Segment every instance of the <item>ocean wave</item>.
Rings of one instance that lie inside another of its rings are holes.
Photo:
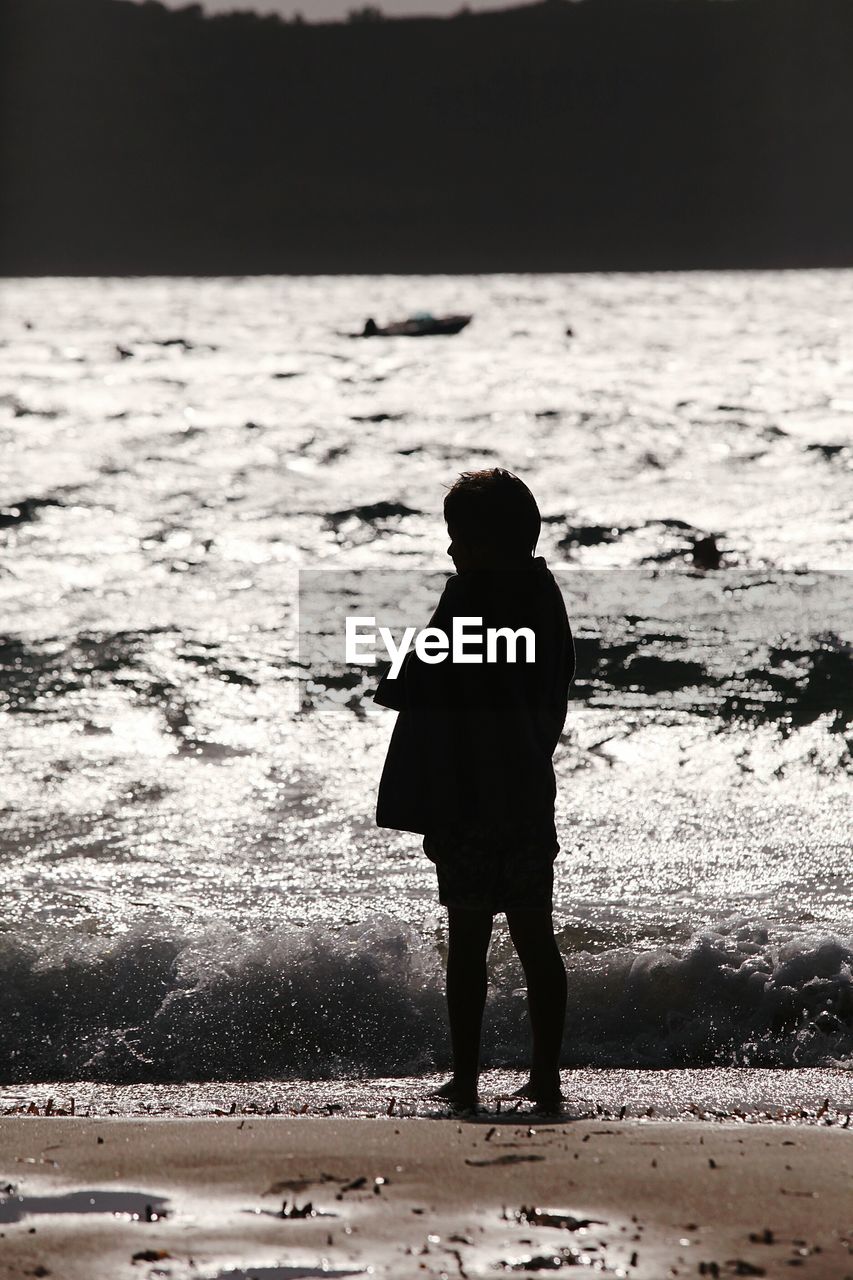
[[[448,1057],[443,990],[444,934],[424,932],[382,916],[365,926],[285,928],[253,936],[224,927],[192,938],[155,921],[113,938],[66,934],[38,944],[21,932],[0,934],[0,1083],[64,1080],[160,1082],[386,1076],[417,1073],[446,1066]],[[567,1067],[840,1066],[853,1064],[853,939],[799,935],[779,942],[762,926],[735,918],[695,935],[684,948],[568,953],[569,1005],[562,1063]],[[494,943],[484,1060],[494,1066],[523,1065],[527,1054],[527,1020],[521,971],[502,932]]]

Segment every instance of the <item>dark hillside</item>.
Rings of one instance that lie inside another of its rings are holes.
[[[113,0],[3,0],[2,269],[7,273],[236,273],[293,271],[447,271],[783,266],[853,263],[853,2],[843,0],[556,0],[515,10],[455,18],[302,27],[244,14],[218,18]]]

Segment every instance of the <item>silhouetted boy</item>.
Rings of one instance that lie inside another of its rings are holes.
[[[526,484],[505,470],[495,469],[462,474],[445,497],[444,512],[456,574],[449,578],[429,625],[451,637],[454,618],[482,619],[482,628],[505,628],[536,637],[532,662],[525,642],[517,641],[513,662],[509,643],[497,641],[494,662],[424,661],[414,650],[408,654],[395,681],[386,672],[374,695],[376,701],[399,711],[379,786],[377,825],[424,834],[423,849],[436,866],[440,901],[448,908],[449,944],[446,987],[453,1057],[453,1077],[437,1094],[461,1108],[476,1106],[482,1019],[487,989],[486,959],[495,913],[503,912],[525,973],[533,1044],[530,1079],[520,1092],[547,1110],[557,1110],[560,1102],[559,1060],[566,1006],[566,974],[552,928],[553,864],[559,849],[554,820],[555,781],[552,757],[564,725],[575,662],[573,641],[561,593],[543,558],[533,556],[542,523],[537,504]]]

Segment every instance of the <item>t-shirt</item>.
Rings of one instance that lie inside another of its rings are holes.
[[[455,663],[449,653],[441,663],[426,663],[411,649],[394,681],[386,670],[373,696],[376,702],[399,711],[379,785],[376,816],[378,826],[422,833],[459,821],[530,829],[530,825],[553,823],[555,784],[552,757],[565,722],[569,691],[575,670],[574,644],[562,594],[543,557],[536,557],[525,569],[464,571],[449,578],[428,626],[440,628],[452,639],[453,617],[482,618],[482,627],[469,625],[469,633],[490,628],[529,629],[535,637],[534,661],[526,663],[524,636],[518,637],[515,662],[509,661],[508,645],[500,638],[496,640],[497,662]],[[478,649],[469,643],[468,653]]]

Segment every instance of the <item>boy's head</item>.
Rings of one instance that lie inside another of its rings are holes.
[[[526,561],[533,555],[541,527],[541,516],[533,494],[517,476],[503,469],[495,468],[461,474],[445,496],[444,515],[451,541],[448,551],[458,570]]]

